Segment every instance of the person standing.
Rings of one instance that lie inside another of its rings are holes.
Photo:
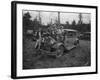
[[[35,46],[36,49],[40,49],[42,37],[41,36],[41,30],[39,28],[39,31],[37,33],[37,38]]]

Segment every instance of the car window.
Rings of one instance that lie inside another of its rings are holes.
[[[70,37],[75,37],[76,36],[76,32],[67,32],[67,36]]]

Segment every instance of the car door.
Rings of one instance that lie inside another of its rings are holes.
[[[72,49],[70,48],[74,47],[74,43],[76,39],[75,35],[74,35],[70,33],[71,34],[67,34],[65,37],[65,43],[64,41],[65,47],[68,49]]]

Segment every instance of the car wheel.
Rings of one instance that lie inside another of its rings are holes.
[[[79,44],[79,40],[78,40],[74,42],[74,45],[78,45]]]
[[[64,51],[64,46],[60,45],[62,46],[58,46],[60,47],[58,48],[56,56],[57,58],[62,56]]]

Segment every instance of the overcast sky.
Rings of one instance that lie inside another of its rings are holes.
[[[60,23],[61,23],[65,24],[67,20],[70,24],[71,24],[74,19],[76,22],[77,23],[79,19],[79,13],[65,12],[67,13],[63,12],[65,13],[61,12],[60,15]],[[49,23],[50,23],[50,22],[52,18],[52,23],[56,22],[54,21],[58,19],[58,13],[56,12],[47,12],[41,11],[40,14],[42,20],[41,20],[43,25],[44,23],[45,25]],[[91,15],[87,13],[82,13],[82,19],[83,23],[89,23],[89,22],[91,19]],[[28,12],[29,12],[31,16],[31,20],[34,20],[36,17],[39,18],[39,12],[37,11],[23,11],[24,14]]]

